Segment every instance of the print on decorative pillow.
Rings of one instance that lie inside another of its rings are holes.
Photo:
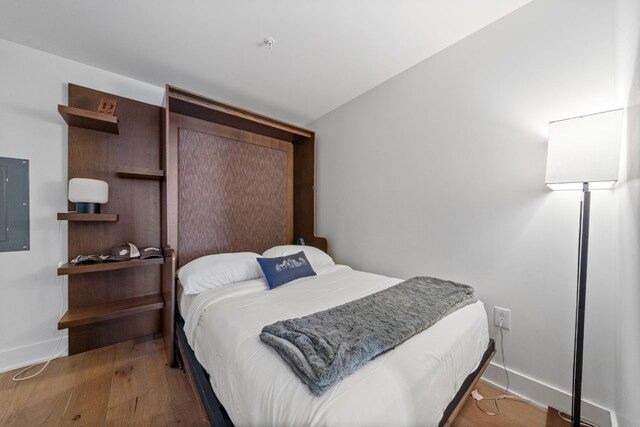
[[[263,272],[269,286],[272,289],[281,285],[303,277],[314,276],[316,274],[303,251],[293,254],[281,257],[269,258],[256,258]]]

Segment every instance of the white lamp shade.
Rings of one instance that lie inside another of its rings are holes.
[[[69,188],[68,192],[69,200],[74,203],[95,203],[104,204],[108,202],[108,184],[105,182],[100,180],[81,178],[74,178],[69,181]]]
[[[598,189],[611,188],[618,178],[622,133],[623,109],[552,122],[549,126],[549,134],[547,163],[545,183],[553,189],[571,189],[582,190],[582,183],[589,183],[589,189]]]

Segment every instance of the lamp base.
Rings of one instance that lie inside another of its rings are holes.
[[[565,418],[560,415],[560,411],[552,407],[548,407],[547,412],[546,427],[567,427],[571,426],[571,421],[567,421]]]
[[[551,407],[547,407],[547,414],[545,427],[568,427],[573,424],[573,420],[570,414],[565,413],[555,408]],[[595,425],[587,421],[583,418],[580,423],[580,425],[586,427],[593,426]]]
[[[78,213],[93,214],[99,214],[100,212],[100,206],[102,206],[98,203],[94,203],[78,202],[76,204],[76,212]]]

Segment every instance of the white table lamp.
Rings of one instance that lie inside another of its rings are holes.
[[[108,203],[108,185],[105,181],[83,178],[74,178],[69,181],[68,195],[69,201],[76,203],[76,213],[100,213],[100,204]]]

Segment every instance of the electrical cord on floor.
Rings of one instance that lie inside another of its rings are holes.
[[[510,381],[504,353],[504,347],[503,343],[504,339],[502,322],[499,324],[500,338],[500,344],[503,367],[506,377],[506,384],[505,393],[495,398],[484,398],[475,390],[471,393],[479,410],[490,416],[497,416],[500,412],[500,408],[497,401],[504,400],[511,400],[523,402],[531,404],[527,399],[510,395],[509,394]],[[493,401],[497,412],[490,412],[481,408],[478,402],[482,400]],[[558,416],[562,419],[568,422],[572,422],[571,416],[559,411]],[[598,425],[582,420],[581,421],[581,426],[590,427],[599,427]]]
[[[497,401],[504,400],[511,400],[529,403],[531,403],[526,399],[515,396],[509,395],[510,381],[508,371],[506,367],[506,362],[504,352],[504,345],[503,343],[504,339],[502,323],[499,325],[500,337],[500,344],[503,367],[506,377],[506,384],[505,393],[495,398],[483,398],[475,389],[472,393],[472,396],[479,410],[490,416],[497,416],[500,412],[500,408]],[[482,400],[492,401],[494,403],[496,410],[494,413],[481,408],[478,402]]]
[[[13,376],[12,380],[17,382],[27,380],[35,377],[45,370],[46,368],[53,359],[62,355],[64,351],[57,353],[58,349],[63,338],[63,331],[60,331],[59,339],[54,349],[46,362],[41,362],[30,365],[23,369],[14,376]],[[64,276],[60,276],[59,297],[59,314],[58,318],[62,318],[63,304],[63,299]],[[58,221],[58,247],[60,256],[62,259],[62,242],[61,229],[62,221]],[[43,363],[45,364],[35,373],[25,377],[21,377],[22,374]]]

